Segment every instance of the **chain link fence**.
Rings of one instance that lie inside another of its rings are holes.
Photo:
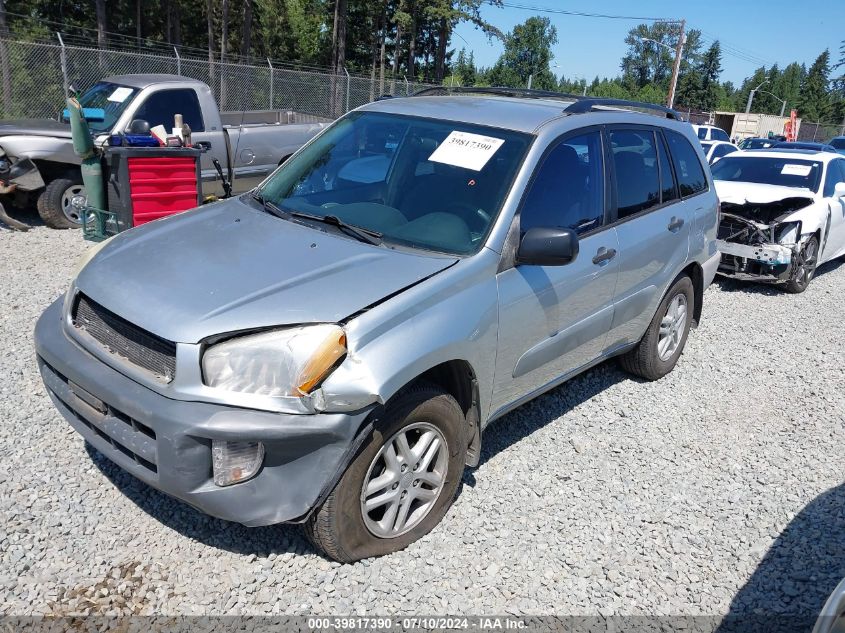
[[[802,121],[798,131],[797,140],[801,141],[820,142],[827,143],[832,137],[845,135],[845,123],[837,125]]]
[[[222,112],[238,112],[248,110],[290,110],[319,117],[331,119],[385,94],[404,96],[433,85],[409,81],[403,77],[388,77],[383,80],[349,74],[338,75],[318,70],[302,70],[280,67],[280,63],[267,60],[263,65],[225,62],[181,55],[174,49],[173,56],[157,53],[102,49],[65,45],[60,38],[57,44],[38,43],[0,39],[0,118],[22,118],[55,117],[64,106],[63,99],[69,85],[83,91],[102,78],[112,75],[145,73],[156,74],[175,74],[203,81],[210,86]]]

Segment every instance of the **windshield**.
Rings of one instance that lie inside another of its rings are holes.
[[[697,130],[697,134],[699,139],[706,139],[707,137],[707,128],[701,127],[700,126]]]
[[[258,192],[265,200],[288,212],[299,212],[321,217],[335,216],[344,222],[382,234],[384,241],[453,254],[468,254],[479,249],[500,208],[531,141],[530,135],[469,124],[371,112],[357,112],[344,117],[290,160],[261,186]]]
[[[103,121],[89,121],[88,125],[92,132],[99,133],[110,131],[120,116],[138,91],[138,89],[107,82],[101,82],[96,84],[86,92],[79,100],[83,108],[102,108],[105,112],[105,117]]]
[[[767,139],[757,138],[753,138],[748,140],[745,149],[756,149],[767,148],[773,146],[776,141],[774,141]]]
[[[815,161],[775,157],[749,157],[727,156],[712,166],[712,173],[714,180],[757,183],[790,187],[806,188],[814,192],[818,191],[822,170],[822,163]]]

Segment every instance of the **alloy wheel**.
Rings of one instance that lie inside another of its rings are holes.
[[[678,293],[669,303],[666,313],[660,323],[659,333],[657,346],[658,350],[658,355],[661,361],[667,361],[676,352],[680,345],[685,331],[688,312],[686,294]]]
[[[445,483],[449,460],[449,451],[444,435],[434,426],[424,421],[404,427],[385,442],[371,463],[364,479],[360,497],[361,511],[367,529],[375,536],[381,538],[394,538],[411,530],[425,518],[434,506]]]

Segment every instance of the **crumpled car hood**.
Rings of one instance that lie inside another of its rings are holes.
[[[791,217],[797,215],[815,202],[814,194],[808,189],[754,183],[719,181],[715,182],[718,197],[722,205],[722,211],[764,224],[801,219]]]
[[[20,119],[18,120],[4,120],[0,121],[0,137],[5,136],[41,136],[71,139],[71,130],[69,124],[49,119]]]
[[[374,246],[274,217],[240,200],[233,199],[147,224],[117,236],[82,270],[76,282],[79,290],[117,315],[161,337],[175,342],[196,343],[215,334],[283,325],[316,322],[337,322],[456,263],[457,258],[404,251]]]
[[[722,181],[716,180],[715,184],[719,200],[736,204],[742,204],[747,202],[758,203],[767,203],[779,201],[788,198],[802,197],[813,200],[815,194],[808,189],[744,182]]]

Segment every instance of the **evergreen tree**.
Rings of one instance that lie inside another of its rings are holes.
[[[805,79],[801,86],[798,103],[798,112],[802,119],[809,122],[827,122],[832,114],[830,95],[829,91],[830,61],[829,50],[825,50],[815,61],[810,68]]]

